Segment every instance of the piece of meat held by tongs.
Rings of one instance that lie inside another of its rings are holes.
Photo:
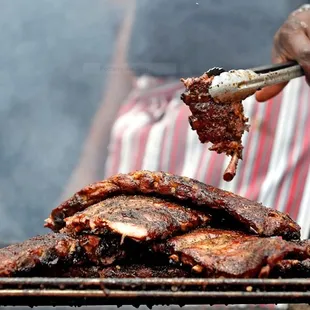
[[[232,157],[224,173],[223,177],[225,181],[231,181],[235,176],[239,159],[242,159],[242,138],[244,131],[249,131],[248,119],[243,114],[244,111],[242,101],[264,87],[286,82],[292,79],[302,76],[304,73],[301,67],[296,62],[288,62],[288,63],[264,66],[252,69],[224,71],[226,70],[216,67],[209,70],[200,77],[193,78],[181,79],[187,89],[180,97],[190,109],[193,114],[188,119],[193,130],[196,130],[200,141],[204,143],[212,142],[212,146],[209,149],[218,153],[223,153]]]

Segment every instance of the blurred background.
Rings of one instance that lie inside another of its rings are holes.
[[[63,0],[59,1],[47,0],[0,0],[0,155],[0,239],[8,242],[17,241],[47,231],[43,226],[43,221],[48,215],[50,210],[56,205],[64,187],[77,161],[92,118],[99,106],[105,83],[106,72],[93,64],[100,64],[102,68],[109,62],[113,48],[115,35],[118,29],[123,13],[115,1],[101,0]]]

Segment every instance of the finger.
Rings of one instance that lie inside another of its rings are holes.
[[[255,96],[257,101],[260,102],[264,102],[274,97],[279,94],[288,83],[289,82],[285,83],[284,83],[266,87],[261,90],[256,92]]]
[[[301,21],[296,19],[292,17],[282,29],[276,34],[275,41],[275,46],[272,53],[272,58],[274,63],[284,62],[288,60],[295,60],[302,66],[305,73],[306,79],[310,86],[310,40],[307,33],[309,30]],[[289,82],[284,83],[266,87],[256,93],[256,101],[263,102],[268,100],[279,94],[288,83]]]
[[[279,57],[283,56],[289,60],[296,60],[304,69],[307,80],[310,80],[310,40],[309,38],[310,32],[309,28],[306,23],[294,16],[289,19],[289,20],[283,30],[278,33],[278,38],[275,42],[275,57]],[[297,15],[300,16],[301,14]]]

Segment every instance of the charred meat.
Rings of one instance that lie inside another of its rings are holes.
[[[231,156],[231,160],[223,176],[225,181],[231,181],[235,176],[239,158],[242,159],[242,152],[243,148],[241,140],[244,132],[249,130],[248,120],[243,113],[243,106],[240,100],[232,103],[219,102],[215,102],[209,94],[208,90],[213,78],[212,75],[210,78],[206,73],[197,78],[193,78],[181,79],[187,90],[180,96],[186,105],[188,105],[192,114],[189,118],[191,128],[197,132],[199,139],[202,143],[212,142],[212,146],[208,149],[220,153],[224,153],[229,156]]]
[[[120,260],[126,256],[128,251],[129,251],[130,247],[127,243],[121,244],[120,236],[110,236],[107,238],[101,238],[97,236],[91,235],[82,235],[77,239],[81,248],[83,249],[84,257],[84,262],[90,262],[97,265],[104,265],[104,266],[113,264],[116,261]]]
[[[19,276],[25,274],[31,273],[46,267],[51,267],[62,268],[62,266],[78,265],[86,263],[90,263],[103,266],[111,264],[125,257],[126,254],[136,249],[126,243],[121,246],[119,236],[111,237],[105,239],[90,235],[85,235],[74,238],[64,234],[54,233],[35,237],[24,242],[11,245],[5,248],[0,249],[0,277],[4,277]]]
[[[304,259],[309,255],[307,246],[303,246],[286,241],[280,237],[270,238],[262,238],[257,236],[249,235],[236,231],[203,228],[184,235],[172,238],[161,244],[153,245],[154,250],[168,254],[171,260],[175,262],[190,266],[192,271],[207,277],[224,277],[239,278],[262,277],[267,277],[274,266],[284,258],[294,255],[300,259]]]
[[[210,217],[201,212],[187,208],[179,204],[155,197],[145,196],[126,196],[122,195],[117,197],[108,198],[77,213],[72,216],[65,219],[66,225],[62,232],[74,234],[84,233],[101,234],[113,233],[139,241],[146,241],[160,239],[164,239],[177,233],[185,232],[198,227],[204,225],[210,221]]]
[[[159,265],[149,266],[142,264],[136,265],[107,267],[107,268],[101,270],[99,274],[101,278],[155,278],[153,277],[162,278],[167,278],[186,277],[190,276],[190,273],[178,267],[166,265]]]
[[[275,265],[274,269],[272,270],[271,277],[272,277],[279,278],[277,277],[286,278],[309,278],[310,276],[310,259],[303,260],[291,259],[285,259],[287,260],[282,260],[282,261]]]
[[[232,221],[240,224],[240,228],[252,233],[262,236],[282,236],[287,239],[298,239],[300,236],[300,227],[288,215],[266,207],[259,203],[251,201],[247,199],[234,194],[202,183],[192,179],[162,172],[141,171],[138,171],[127,174],[119,174],[100,182],[87,186],[75,194],[69,199],[53,210],[45,225],[56,232],[65,226],[65,219],[84,209],[87,214],[87,208],[97,203],[104,202],[107,198],[122,195],[151,195],[167,199],[172,199],[176,203],[184,203],[187,207],[205,212],[214,211],[215,216],[217,211],[221,211],[230,216]]]
[[[96,277],[103,278],[155,278],[153,277],[161,278],[165,278],[188,277],[190,273],[178,267],[165,265],[152,266],[148,266],[144,264],[134,264],[132,265],[120,265],[112,266],[104,268],[92,268],[85,269],[81,268],[70,268],[69,272],[64,275],[70,277],[74,276],[75,277],[89,277],[89,273],[95,275],[95,269],[96,269]]]
[[[133,278],[174,278],[187,277],[191,276],[191,273],[179,267],[166,265],[147,265],[142,263],[140,264],[135,264],[115,265],[107,267],[97,266],[89,266],[85,265],[79,266],[72,266],[61,268],[50,267],[46,267],[33,276],[69,278]]]
[[[270,277],[303,273],[309,270],[310,241],[300,241],[300,227],[287,215],[226,191],[204,184],[192,179],[161,172],[138,171],[126,174],[119,174],[100,182],[85,187],[55,209],[46,221],[46,225],[56,233],[36,237],[15,245],[0,249],[0,277],[20,276],[125,278],[134,277],[146,278],[157,277],[235,277],[239,278],[260,277]]]
[[[63,234],[46,234],[48,235],[34,237],[22,243],[16,244],[0,249],[0,277],[4,277],[13,276],[17,274],[27,273],[34,268],[40,265],[52,265],[56,264],[60,261],[65,262],[78,260],[81,255],[81,249],[77,240]]]

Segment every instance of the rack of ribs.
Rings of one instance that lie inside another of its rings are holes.
[[[108,198],[77,213],[72,216],[65,219],[66,226],[62,229],[62,233],[77,234],[84,232],[103,235],[107,233],[116,233],[124,237],[129,237],[134,240],[139,241],[146,241],[160,239],[165,239],[179,232],[185,232],[197,227],[210,223],[210,216],[198,211],[187,208],[183,205],[155,197],[143,196],[136,195],[130,196],[121,195],[112,198]]]
[[[139,171],[126,174],[118,174],[103,181],[92,184],[79,191],[52,211],[45,225],[54,231],[58,232],[67,225],[73,226],[79,216],[78,212],[85,210],[86,214],[89,207],[106,200],[107,198],[124,195],[131,196],[135,195],[154,196],[167,200],[172,200],[174,203],[183,205],[192,210],[198,210],[208,215],[211,213],[219,213],[227,215],[232,223],[237,223],[240,228],[252,233],[262,236],[282,236],[287,239],[300,238],[300,227],[288,215],[266,207],[261,204],[236,195],[230,192],[219,189],[190,178],[175,175],[163,172]],[[76,214],[75,218],[69,218]],[[140,221],[144,221],[141,216]]]
[[[208,92],[209,87],[212,82],[213,76],[209,77],[206,73],[199,77],[193,78],[181,79],[187,90],[181,95],[181,99],[189,108],[192,114],[189,118],[191,128],[197,132],[199,139],[202,143],[212,142],[212,146],[208,149],[219,154],[224,153],[232,158],[223,175],[224,181],[231,181],[235,176],[239,159],[242,159],[242,153],[243,149],[242,142],[242,137],[244,132],[249,130],[248,119],[244,115],[244,110],[241,101],[236,101],[232,103],[219,102],[215,102]]]
[[[135,277],[227,277],[231,278],[272,277],[297,273],[301,270],[310,270],[308,262],[310,258],[310,241],[300,241],[300,227],[287,215],[226,191],[207,185],[192,179],[162,172],[138,171],[126,174],[119,174],[85,187],[55,209],[46,221],[46,226],[52,229],[53,233],[33,238],[21,243],[0,249],[0,276],[9,277],[31,276],[62,277],[99,277],[103,278],[116,277],[122,278]]]

